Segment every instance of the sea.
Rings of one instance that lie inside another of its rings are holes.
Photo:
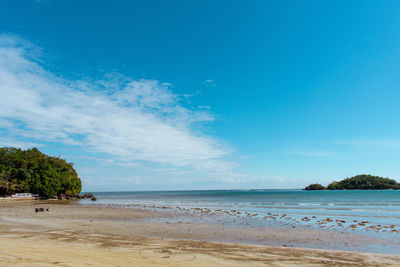
[[[188,221],[202,223],[219,223],[242,227],[307,227],[323,229],[384,235],[400,237],[400,190],[343,190],[333,191],[275,190],[268,189],[264,190],[200,190],[178,191],[148,191],[126,192],[100,192],[94,193],[98,200],[93,202],[89,199],[80,200],[80,204],[88,205],[115,206],[129,208],[158,210],[170,214],[174,214],[173,219],[182,222]],[[167,216],[156,220],[167,220],[171,221],[171,217]]]

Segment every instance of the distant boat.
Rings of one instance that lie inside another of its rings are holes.
[[[17,193],[13,195],[11,195],[11,198],[24,199],[29,199],[34,198],[39,196],[38,194],[26,193]]]

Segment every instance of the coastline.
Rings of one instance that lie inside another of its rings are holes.
[[[150,221],[169,214],[145,210],[110,207],[75,205],[68,201],[1,201],[0,206],[0,265],[8,266],[13,265],[46,266],[61,264],[68,266],[81,266],[89,264],[100,266],[128,265],[134,263],[138,266],[208,266],[214,264],[225,266],[236,266],[283,265],[387,265],[400,264],[400,255],[356,252],[350,250],[363,250],[362,245],[373,242],[382,242],[375,238],[343,233],[337,233],[298,228],[289,229],[234,228],[221,225],[171,222],[158,223]],[[34,207],[50,208],[50,212],[34,213]],[[347,248],[342,246],[348,242]]]

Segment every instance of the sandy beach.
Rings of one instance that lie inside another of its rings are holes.
[[[363,244],[374,242],[385,242],[375,238],[356,235],[327,232],[308,229],[279,229],[235,228],[219,225],[171,222],[157,223],[150,220],[166,215],[155,211],[108,207],[72,205],[67,202],[11,201],[1,200],[0,205],[0,266],[152,266],[211,266],[217,264],[221,266],[288,266],[311,265],[316,266],[348,265],[379,266],[400,264],[400,256],[396,255],[358,252],[348,252],[333,249],[343,247],[344,242],[348,244],[350,250],[362,250]],[[34,207],[50,208],[49,212],[34,213]],[[311,249],[306,247],[315,247],[327,249]]]

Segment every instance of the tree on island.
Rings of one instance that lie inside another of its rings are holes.
[[[326,188],[320,184],[316,183],[317,184],[311,184],[304,189],[306,190],[325,190]]]
[[[327,187],[328,190],[342,190],[344,189],[343,185],[339,182],[333,181],[335,182],[330,183]]]
[[[324,189],[333,190],[345,190],[343,189],[350,190],[359,189],[363,190],[370,189],[400,189],[400,184],[396,181],[392,179],[376,176],[361,174],[363,175],[358,175],[350,178],[346,178],[340,181],[339,182],[335,181],[331,183],[325,188],[324,186],[317,184],[312,184],[303,189],[305,190],[326,190]]]
[[[15,193],[26,192],[37,194],[43,198],[48,198],[62,194],[72,196],[80,193],[81,189],[81,182],[72,163],[69,163],[59,157],[54,157],[46,155],[41,152],[36,148],[24,150],[13,148],[0,148],[0,195],[10,195]]]

